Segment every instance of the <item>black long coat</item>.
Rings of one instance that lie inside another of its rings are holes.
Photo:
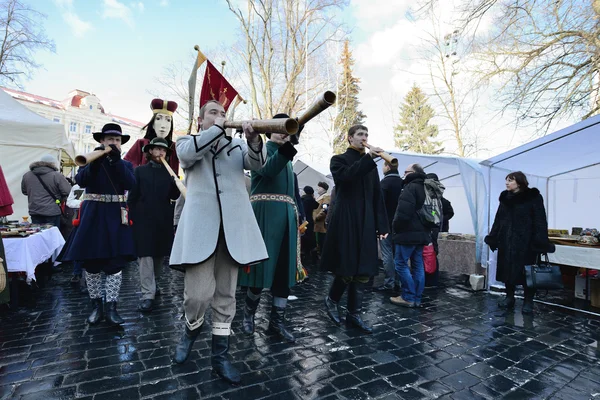
[[[362,155],[356,150],[349,148],[345,153],[331,157],[330,168],[335,183],[336,193],[335,205],[331,211],[331,219],[329,223],[321,260],[322,266],[328,269],[338,276],[374,276],[377,272],[377,234],[385,234],[389,232],[388,222],[375,161],[368,155]]]
[[[151,161],[147,164],[137,167],[134,171],[136,182],[128,197],[128,203],[133,224],[133,231],[137,257],[161,257],[170,255],[174,237],[173,224],[174,208],[170,201],[179,198],[179,192],[172,178],[163,165]]]
[[[524,266],[535,262],[537,255],[547,250],[549,242],[548,237],[548,228],[543,199],[538,189],[530,188],[514,193],[507,191],[502,192],[499,199],[500,203],[491,231],[485,240],[492,250],[498,250],[497,262],[496,279],[509,285],[515,285],[524,284],[525,280]]]

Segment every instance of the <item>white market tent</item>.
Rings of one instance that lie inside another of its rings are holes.
[[[53,154],[58,159],[75,159],[75,150],[73,145],[67,138],[63,125],[51,121],[37,114],[15,100],[4,91],[0,89],[0,164],[3,170],[7,184],[15,202],[13,206],[14,214],[8,218],[21,220],[22,216],[28,216],[27,197],[21,193],[21,180],[23,175],[29,171],[29,166],[32,162],[37,161],[45,154]]]
[[[388,152],[398,159],[400,176],[409,164],[417,163],[423,167],[426,173],[436,173],[440,181],[445,187],[444,197],[451,202],[455,213],[454,217],[450,221],[450,232],[476,235],[476,247],[477,261],[481,262],[487,259],[487,254],[483,252],[483,239],[486,233],[486,211],[487,191],[481,166],[475,160],[453,156],[429,155],[392,150]],[[378,164],[379,174],[383,179],[383,160],[379,159]]]
[[[294,162],[293,169],[297,176],[299,188],[301,189],[306,186],[312,186],[316,194],[317,186],[318,182],[323,181],[327,182],[332,189],[333,187],[333,180],[328,177],[302,160],[298,160]]]
[[[600,116],[596,116],[486,160],[481,163],[485,170],[486,185],[490,188],[487,209],[489,230],[493,221],[499,204],[498,199],[500,194],[505,188],[505,176],[510,172],[520,170],[526,174],[531,187],[535,187],[539,189],[544,199],[550,229],[566,229],[570,231],[572,227],[600,228],[600,214],[598,208],[600,197]],[[490,253],[490,285],[495,283],[495,253]]]

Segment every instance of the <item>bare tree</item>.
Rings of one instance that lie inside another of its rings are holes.
[[[3,0],[0,4],[0,30],[3,38],[3,42],[0,51],[0,80],[3,84],[10,83],[18,85],[25,78],[30,78],[33,71],[41,66],[35,60],[35,53],[40,50],[56,51],[54,42],[46,37],[43,25],[44,15],[31,8],[19,0]]]
[[[442,33],[442,24],[433,12],[429,15],[432,23],[430,32],[424,42],[424,51],[428,66],[432,93],[438,103],[436,108],[438,116],[447,121],[442,126],[449,126],[457,147],[456,154],[462,157],[473,155],[477,150],[478,132],[469,131],[469,124],[475,114],[478,101],[478,95],[476,82],[470,78],[470,74],[465,67],[465,58],[469,51],[468,44],[461,43],[461,31],[457,29],[452,29],[448,32]]]
[[[347,4],[347,0],[247,0],[247,9],[243,10],[231,0],[227,0],[228,5],[239,21],[245,42],[238,50],[238,54],[244,61],[252,106],[254,115],[259,118],[267,118],[278,112],[284,112],[294,116],[301,107],[310,101],[318,90],[323,90],[323,64],[328,62],[326,55],[326,44],[337,38],[342,27],[341,23],[336,22],[335,9],[340,9]]]
[[[540,122],[546,132],[556,119],[575,117],[585,119],[600,112],[600,1],[562,0],[468,0],[462,11],[462,27],[476,27],[487,17],[492,32],[477,40],[475,49],[480,65],[482,84],[499,84],[501,97],[505,110],[509,108],[516,110],[518,121]]]

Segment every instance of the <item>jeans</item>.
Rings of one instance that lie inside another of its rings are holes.
[[[33,224],[39,224],[41,225],[46,224],[50,224],[55,226],[59,228],[60,230],[60,224],[61,216],[60,214],[56,216],[53,216],[31,215],[31,220]]]
[[[395,244],[395,268],[401,282],[402,298],[406,301],[411,302],[416,304],[420,304],[424,288],[425,274],[422,254],[423,250],[423,245],[401,245]],[[408,264],[409,258],[411,262],[411,268]]]
[[[386,239],[380,240],[381,252],[383,261],[384,273],[385,278],[384,281],[383,286],[390,289],[394,287],[398,280],[396,276],[394,262],[394,245],[390,234]]]

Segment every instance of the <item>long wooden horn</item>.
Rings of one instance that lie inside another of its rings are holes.
[[[187,190],[184,184],[183,183],[175,173],[167,162],[164,157],[161,157],[161,161],[170,175],[174,177],[175,183],[180,192],[184,199],[186,198]]]
[[[393,156],[386,152],[383,152],[379,153],[380,157],[391,165],[395,167],[399,166],[398,165],[398,161],[397,158],[393,157]],[[365,141],[364,146],[366,147],[370,149],[371,149],[371,146],[367,143]]]
[[[335,103],[336,98],[336,94],[331,91],[326,91],[301,115],[297,118],[299,125],[303,125],[315,117],[329,107]]]
[[[92,162],[106,155],[112,151],[112,147],[108,147],[103,150],[97,150],[81,155],[77,155],[74,160],[76,164],[81,167],[87,165]]]
[[[295,119],[290,118],[286,119],[277,119],[259,120],[237,121],[225,121],[224,128],[242,129],[242,122],[248,122],[255,131],[262,133],[268,132],[269,133],[278,133],[292,135],[296,134],[299,128],[298,122]]]

